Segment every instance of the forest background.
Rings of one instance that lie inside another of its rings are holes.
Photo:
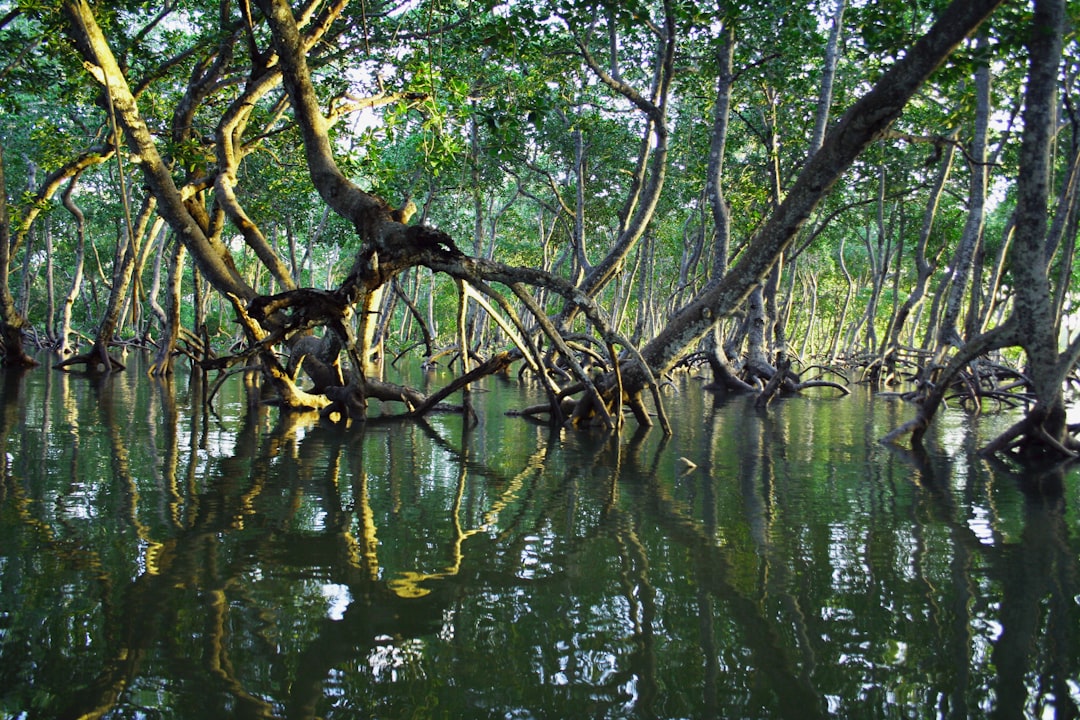
[[[999,404],[1024,408],[1023,418],[985,449],[1070,459],[1079,449],[1065,414],[1070,379],[1080,353],[1071,283],[1077,227],[1077,4],[999,1],[750,3],[408,0],[404,2],[173,0],[169,2],[0,2],[0,330],[6,369],[33,365],[34,346],[55,353],[56,366],[96,374],[123,370],[120,345],[153,349],[152,375],[168,376],[178,356],[219,374],[257,371],[284,409],[319,409],[327,419],[364,419],[371,399],[401,403],[408,415],[423,415],[482,375],[520,369],[545,387],[548,402],[521,412],[616,431],[629,411],[640,426],[663,418],[662,385],[667,374],[686,368],[707,374],[713,391],[758,392],[763,405],[776,393],[869,380],[914,402],[911,421],[889,437],[920,436],[950,394],[972,410]],[[414,359],[457,367],[458,379],[433,396],[385,381],[387,366]]]

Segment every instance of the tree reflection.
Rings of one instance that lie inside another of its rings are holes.
[[[92,382],[63,375],[43,389],[5,375],[0,416],[6,462],[0,481],[0,609],[0,707],[58,717],[130,716],[158,711],[180,717],[486,716],[516,712],[599,717],[883,715],[893,711],[919,717],[1077,715],[1078,560],[1075,511],[1068,507],[1069,484],[1061,468],[1027,481],[962,449],[978,441],[957,435],[958,452],[933,454],[881,448],[871,406],[774,403],[767,414],[741,408],[739,399],[686,407],[697,423],[676,438],[574,434],[521,422],[475,425],[454,414],[411,423],[314,426],[268,412],[237,383],[222,385],[214,414],[202,407],[206,382],[160,381],[147,393],[107,378]]]

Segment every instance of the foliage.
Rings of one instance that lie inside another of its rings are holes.
[[[616,237],[625,214],[645,125],[644,115],[585,62],[585,52],[618,81],[648,94],[656,59],[657,37],[667,16],[677,29],[676,75],[667,114],[671,139],[667,182],[649,231],[651,254],[635,249],[618,284],[625,289],[641,280],[659,291],[638,299],[632,317],[662,317],[671,302],[689,299],[708,279],[713,230],[704,193],[717,78],[717,54],[730,27],[737,39],[722,188],[732,216],[732,247],[736,257],[793,183],[807,160],[834,2],[813,2],[798,13],[772,3],[753,2],[720,10],[685,2],[518,2],[426,0],[350,4],[309,58],[322,106],[332,119],[331,135],[340,165],[350,178],[395,206],[411,199],[421,208],[420,220],[449,232],[464,249],[515,265],[542,266],[572,280],[579,271],[573,254],[575,212],[580,214],[589,262],[599,262]],[[973,39],[960,48],[906,108],[893,137],[884,138],[855,164],[819,209],[799,247],[799,268],[813,268],[822,323],[837,323],[847,286],[837,260],[841,242],[857,291],[849,319],[861,314],[875,269],[863,243],[877,223],[879,182],[883,169],[887,246],[902,249],[896,293],[902,299],[915,281],[913,255],[926,197],[941,155],[941,138],[956,129],[961,146],[970,141],[973,119],[972,69],[979,63],[993,63],[993,196],[1008,198],[1016,163],[1017,104],[1026,71],[1023,41],[1027,9],[1006,6],[987,23],[985,51]],[[169,3],[121,2],[93,7],[178,184],[203,198],[209,213],[219,212],[211,179],[221,150],[214,134],[270,52],[269,35],[256,10],[250,36],[239,7],[200,0]],[[55,2],[20,2],[18,14],[1,28],[0,63],[6,76],[0,96],[0,128],[15,225],[37,199],[23,193],[31,166],[46,174],[109,137],[107,107],[76,53]],[[298,133],[277,86],[254,99],[241,133],[235,191],[240,207],[307,284],[341,277],[358,242],[353,230],[325,208],[308,175]],[[831,113],[837,116],[922,34],[946,3],[917,4],[890,2],[845,7]],[[75,197],[86,212],[105,278],[109,275],[120,214],[117,164],[90,167],[81,177]],[[962,226],[968,166],[960,152],[926,252],[947,259]],[[73,232],[55,197],[43,205],[56,231],[54,260],[61,275],[69,271]],[[232,239],[234,263],[267,292],[270,274],[240,241]],[[995,253],[1009,208],[1007,203],[996,208],[986,229],[985,253]],[[44,324],[41,277],[27,286],[34,325]],[[456,304],[442,294],[435,301],[440,326],[452,327]],[[83,331],[93,328],[97,302],[79,304]],[[214,84],[197,91],[197,82],[219,59],[223,64]],[[884,329],[893,306],[887,292],[875,321]],[[577,138],[582,152],[582,205],[578,209]],[[126,176],[136,203],[141,193],[137,172]],[[149,288],[154,263],[141,267],[141,286]],[[625,296],[609,288],[600,298],[606,306]],[[107,291],[100,281],[86,283],[83,294]],[[687,273],[688,286],[673,294],[679,273]],[[138,159],[125,152],[120,159],[130,170]],[[806,323],[797,306],[790,323]],[[0,15],[16,6],[0,2]]]

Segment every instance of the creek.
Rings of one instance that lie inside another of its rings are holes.
[[[1015,418],[947,411],[938,418],[925,454],[881,446],[877,439],[914,414],[912,408],[857,387],[844,399],[829,392],[775,401],[765,414],[745,398],[716,398],[687,376],[665,391],[675,436],[630,430],[623,437],[556,429],[505,414],[543,397],[530,385],[492,377],[472,394],[479,421],[472,427],[456,414],[435,415],[423,422],[374,422],[342,428],[283,418],[259,403],[239,375],[223,383],[205,412],[206,386],[183,372],[169,384],[149,380],[136,357],[128,369],[102,382],[43,369],[2,378],[0,518],[0,718],[555,718],[1076,717],[1080,701],[1080,475],[1075,471],[1022,476],[973,452]],[[448,378],[435,373],[422,380],[435,389]]]

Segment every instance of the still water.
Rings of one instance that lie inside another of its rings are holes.
[[[1080,480],[1075,473],[1025,479],[976,457],[972,451],[1009,420],[942,417],[927,456],[883,448],[876,439],[912,414],[910,408],[865,393],[782,400],[761,414],[743,399],[717,400],[688,378],[666,396],[676,435],[666,440],[658,430],[614,440],[582,432],[562,432],[503,413],[537,400],[534,389],[496,379],[474,394],[480,424],[469,428],[459,415],[437,415],[425,423],[374,423],[342,429],[287,421],[253,401],[239,375],[223,383],[204,412],[205,387],[183,375],[171,384],[154,383],[135,364],[103,384],[42,369],[4,381],[0,417],[0,718],[21,718],[853,718],[1076,717],[1080,698]]]

